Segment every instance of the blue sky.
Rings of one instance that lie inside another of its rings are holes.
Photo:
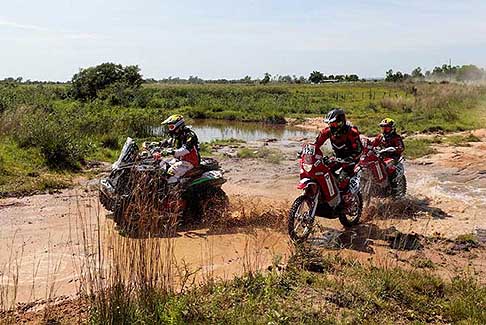
[[[486,1],[413,0],[405,1],[293,1],[289,0],[211,1],[180,0],[172,1],[85,0],[81,1],[61,0],[17,0],[0,3],[0,78],[21,76],[32,80],[67,80],[81,68],[105,62],[139,65],[145,77],[160,78],[164,77],[197,75],[204,78],[238,78],[246,76],[261,77],[266,72],[273,74],[308,75],[311,70],[319,70],[326,74],[356,73],[363,77],[383,76],[388,68],[408,72],[419,65],[426,69],[446,63],[451,57],[453,64],[476,64],[486,68]]]

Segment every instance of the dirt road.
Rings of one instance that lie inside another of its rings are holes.
[[[398,205],[385,202],[374,202],[367,210],[365,224],[350,232],[345,232],[337,220],[319,220],[320,230],[310,239],[326,249],[358,252],[360,259],[379,258],[389,255],[390,251],[383,241],[386,234],[394,232],[453,238],[465,233],[482,232],[486,227],[486,165],[484,159],[486,148],[486,142],[476,142],[464,147],[437,146],[438,153],[406,164],[410,197]],[[96,193],[89,182],[84,181],[74,188],[51,195],[47,194],[21,198],[0,199],[0,273],[2,297],[15,297],[20,303],[42,298],[75,294],[78,289],[79,268],[84,260],[82,229],[88,229],[92,233],[114,227],[112,221],[106,218],[106,212],[99,206]],[[216,233],[203,229],[181,232],[173,241],[176,258],[220,278],[228,278],[252,268],[263,269],[274,262],[276,255],[284,259],[291,250],[286,234],[272,229],[275,225],[270,228],[257,227],[229,229]],[[294,157],[299,144],[298,140],[268,143],[256,142],[247,144],[256,148],[263,145],[280,150],[283,155],[280,164],[272,164],[259,159],[224,158],[222,163],[229,181],[223,187],[230,197],[251,201],[261,199],[270,207],[287,208],[297,195],[298,167]],[[451,262],[459,269],[469,264],[469,257],[459,254],[442,261],[446,257],[432,252],[427,256],[448,270]],[[486,271],[484,252],[470,264],[482,271]],[[17,292],[13,294],[14,286],[4,284],[17,282]]]

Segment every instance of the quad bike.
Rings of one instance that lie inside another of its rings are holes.
[[[340,170],[339,166],[347,165],[345,161],[337,158],[322,156],[316,153],[316,148],[314,144],[304,144],[301,155],[300,161],[300,182],[297,188],[303,190],[303,194],[296,198],[291,207],[288,218],[288,232],[291,239],[296,243],[304,242],[310,234],[315,221],[316,216],[333,219],[338,218],[344,227],[348,228],[358,224],[362,211],[362,200],[360,192],[359,179],[358,175],[354,175],[350,177],[341,180],[338,176]]]
[[[210,158],[202,158],[199,166],[187,172],[177,185],[168,185],[167,180],[170,176],[167,172],[170,167],[169,163],[161,158],[164,154],[171,153],[153,144],[143,145],[144,150],[140,151],[136,143],[131,138],[127,138],[119,157],[112,167],[110,175],[100,181],[100,188],[99,195],[101,204],[108,210],[113,212],[113,219],[120,228],[131,230],[140,230],[146,225],[161,227],[175,226],[176,224],[201,221],[201,217],[209,213],[213,216],[224,210],[228,199],[221,186],[226,181],[218,162]]]
[[[371,197],[385,197],[400,198],[406,195],[407,185],[403,164],[405,158],[401,157],[396,163],[393,158],[383,157],[384,154],[394,152],[395,148],[391,147],[380,149],[373,147],[369,139],[363,140],[363,153],[355,171],[360,174],[360,187],[361,192],[365,198],[365,203],[368,204]]]

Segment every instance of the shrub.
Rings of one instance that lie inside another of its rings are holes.
[[[16,141],[23,147],[35,147],[39,148],[46,161],[47,167],[58,169],[78,169],[89,149],[88,143],[80,136],[79,131],[75,126],[73,120],[56,114],[50,114],[43,112],[34,112],[22,118],[19,126],[13,135]]]
[[[124,67],[120,64],[108,63],[104,63],[97,66],[84,69],[81,69],[80,72],[74,75],[71,82],[71,94],[73,98],[81,100],[91,100],[97,98],[100,93],[106,97],[111,97],[104,90],[110,87],[109,92],[114,92],[112,100],[123,100],[127,94],[122,93],[126,90],[123,88],[137,88],[142,84],[143,80],[138,66],[128,66]]]
[[[101,137],[101,144],[103,148],[114,149],[119,149],[120,147],[119,141],[117,136],[111,134],[107,134]]]

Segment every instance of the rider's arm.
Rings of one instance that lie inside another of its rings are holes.
[[[380,134],[378,134],[374,139],[372,142],[372,147],[376,147],[380,146],[382,139],[382,135]]]
[[[198,141],[197,137],[192,132],[187,135],[187,137],[185,143],[179,148],[174,151],[174,155],[177,159],[178,158],[182,157],[190,153],[190,151],[197,147]]]
[[[314,142],[316,148],[320,148],[330,137],[330,131],[327,127],[326,129],[322,129],[319,133]]]
[[[401,137],[402,136],[397,135],[396,138],[396,140],[394,142],[394,146],[398,155],[402,155],[403,152],[405,148],[403,141]]]

